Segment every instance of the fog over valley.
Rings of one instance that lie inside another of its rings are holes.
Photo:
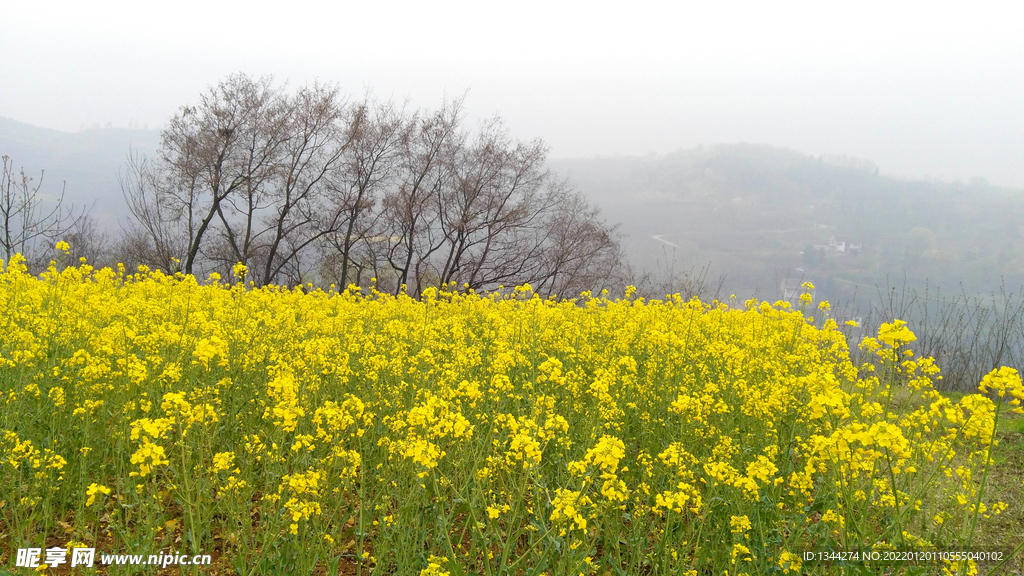
[[[0,94],[0,152],[30,175],[47,174],[40,193],[55,198],[66,181],[68,202],[89,207],[96,229],[117,238],[129,215],[117,174],[126,170],[128,153],[156,159],[161,152],[160,129],[231,73],[270,78],[288,93],[316,83],[336,86],[349,104],[368,98],[410,111],[435,109],[442,101],[461,100],[461,125],[470,132],[499,115],[510,138],[523,143],[542,138],[547,166],[600,210],[602,220],[616,228],[630,277],[669,289],[693,271],[728,294],[774,298],[800,277],[814,281],[823,297],[846,299],[895,284],[983,294],[1024,280],[1019,218],[1024,175],[1024,109],[1018,104],[1024,83],[1024,42],[1014,23],[1021,21],[1020,8],[988,3],[962,8],[864,3],[849,6],[813,4],[667,7],[649,2],[618,10],[525,2],[513,10],[458,2],[323,6],[305,2],[285,11],[202,5],[203,18],[192,17],[201,4],[135,6],[115,1],[88,6],[39,3],[13,5],[0,27],[0,74],[12,80]]]
[[[812,155],[784,148],[750,144],[722,144],[642,156],[607,156],[548,159],[548,167],[601,209],[602,218],[618,227],[627,263],[654,285],[689,274],[706,275],[709,285],[722,280],[720,294],[773,299],[782,296],[785,280],[814,280],[823,296],[841,300],[875,295],[877,289],[906,284],[973,293],[996,292],[1002,283],[1014,287],[1024,281],[1024,239],[1020,226],[1024,197],[1020,189],[997,186],[980,177],[964,181],[916,180],[887,176],[872,161],[833,154]],[[125,175],[129,154],[156,156],[161,136],[156,130],[93,127],[79,132],[60,132],[0,118],[0,147],[30,175],[45,171],[42,192],[54,198],[66,182],[68,202],[89,207],[98,224],[115,237],[129,215],[118,177]]]

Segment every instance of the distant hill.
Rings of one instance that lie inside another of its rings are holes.
[[[783,279],[809,279],[817,285],[821,296],[837,300],[887,283],[940,286],[944,291],[957,290],[961,283],[971,292],[997,291],[1002,280],[1015,289],[1024,282],[1024,191],[993,186],[978,178],[968,183],[906,180],[886,176],[870,161],[838,156],[813,156],[787,149],[759,145],[737,144],[702,147],[658,156],[552,159],[548,163],[603,209],[606,219],[620,223],[627,255],[636,270],[664,271],[674,263],[676,271],[710,265],[710,275],[727,275],[725,289],[741,297],[778,298]],[[45,170],[43,191],[55,195],[66,181],[68,199],[78,205],[95,205],[93,212],[101,226],[116,235],[126,210],[117,177],[131,148],[151,156],[159,147],[159,131],[101,128],[66,134],[0,117],[0,152],[33,177]]]
[[[633,262],[646,269],[664,268],[674,257],[677,269],[710,264],[712,274],[727,274],[727,290],[743,296],[777,297],[782,279],[807,278],[819,286],[819,294],[832,298],[848,297],[854,290],[874,292],[874,286],[906,282],[918,286],[926,282],[953,291],[962,283],[971,291],[985,292],[997,289],[1002,278],[1013,288],[1024,282],[1023,191],[992,186],[980,178],[969,183],[902,180],[882,175],[871,161],[835,156],[813,156],[770,146],[739,144],[702,147],[661,156],[551,160],[550,165],[602,207],[608,219],[622,223],[621,231],[628,235],[625,246]]]
[[[0,155],[10,156],[16,169],[23,168],[28,175],[38,179],[41,169],[44,173],[41,191],[52,195],[60,193],[62,183],[66,183],[66,197],[76,205],[94,205],[93,214],[99,223],[113,232],[117,232],[117,219],[125,217],[126,211],[117,176],[118,172],[124,165],[130,148],[152,155],[159,147],[159,131],[100,128],[71,133],[42,128],[0,117]]]

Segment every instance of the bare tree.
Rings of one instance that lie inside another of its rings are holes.
[[[225,124],[223,148],[217,145],[218,157],[207,165],[215,177],[207,181],[212,202],[208,216],[215,212],[220,225],[216,229],[219,241],[207,256],[225,269],[238,261],[257,268],[252,276],[259,277],[261,270],[257,263],[268,256],[262,243],[261,217],[265,213],[274,210],[277,198],[276,184],[280,168],[281,154],[291,136],[288,130],[289,107],[281,91],[271,86],[267,78],[254,83],[250,81],[240,81],[224,92],[222,109],[240,119],[237,125]],[[230,184],[224,187],[222,197],[216,190],[217,179],[226,177]],[[224,160],[234,161],[230,164],[220,165]],[[216,108],[212,110],[216,118],[218,112]]]
[[[345,154],[353,138],[351,113],[336,86],[315,84],[301,88],[290,97],[269,78],[254,79],[234,74],[202,96],[199,105],[183,107],[163,132],[159,157],[153,162],[133,155],[121,181],[132,216],[127,232],[129,249],[167,269],[174,269],[178,260],[186,274],[215,269],[227,270],[240,261],[250,269],[250,278],[260,284],[299,280],[316,267],[315,254],[322,240],[343,228],[347,214],[333,198]]]
[[[252,221],[261,209],[267,208],[267,183],[274,177],[276,157],[285,137],[283,126],[287,120],[281,89],[273,87],[271,78],[253,79],[243,75],[232,75],[202,96],[198,105],[182,107],[162,132],[159,157],[155,163],[142,160],[128,169],[128,175],[122,182],[133,218],[133,232],[153,245],[158,255],[185,247],[178,257],[186,274],[197,272],[197,262],[206,247],[212,248],[205,254],[216,261],[225,258],[225,251],[238,261],[248,261],[250,247],[245,241],[250,235]],[[210,232],[221,235],[219,245],[210,240]],[[240,213],[241,223],[235,217]]]
[[[394,279],[393,291],[407,290],[417,295],[427,286],[453,283],[475,289],[530,282],[549,293],[572,292],[608,283],[611,275],[621,276],[621,255],[615,229],[600,220],[598,212],[575,191],[544,168],[548,149],[542,141],[522,142],[512,140],[499,118],[489,120],[471,140],[460,126],[460,101],[446,102],[438,111],[411,119],[410,133],[401,152],[400,175],[382,201],[381,227],[389,241],[385,255]]]
[[[115,266],[117,262],[115,257],[114,242],[110,235],[99,226],[95,219],[88,213],[84,213],[70,229],[60,237],[69,244],[69,254],[72,261],[77,261],[83,257],[90,265],[97,268]]]
[[[477,289],[532,281],[552,293],[592,285],[617,265],[619,254],[616,233],[581,196],[546,171],[547,146],[541,141],[514,141],[498,117],[483,124],[472,138],[462,127],[461,99],[446,101],[437,110],[407,114],[404,108],[368,97],[354,106],[347,105],[336,86],[316,84],[298,89],[291,97],[268,78],[257,79],[235,74],[202,96],[198,105],[183,107],[163,132],[159,157],[152,161],[132,155],[121,181],[133,217],[125,234],[128,251],[165,268],[194,273],[245,263],[256,283],[328,281],[345,286],[364,283],[372,272],[384,289],[417,293],[428,286],[454,282]]]
[[[253,194],[246,193],[242,206],[232,203],[235,225],[226,218],[222,219],[233,260],[259,265],[252,278],[260,284],[269,284],[284,279],[297,283],[314,265],[312,260],[318,241],[339,230],[343,223],[343,213],[329,198],[333,178],[351,141],[350,135],[346,133],[347,109],[336,86],[315,84],[303,88],[285,102],[286,120],[284,124],[271,127],[280,133],[281,144],[274,159],[274,166],[270,179]]]
[[[20,254],[25,258],[30,269],[36,269],[44,263],[47,253],[53,249],[54,243],[81,221],[87,212],[83,209],[77,216],[73,208],[65,205],[65,186],[56,198],[49,200],[40,191],[44,175],[42,171],[38,181],[26,174],[22,168],[15,173],[13,161],[6,155],[2,157],[2,170],[0,174],[0,247],[3,251],[4,260],[9,262],[15,254]]]
[[[391,103],[377,103],[368,99],[357,107],[350,122],[346,149],[339,174],[333,184],[334,201],[345,223],[343,227],[329,236],[329,244],[336,252],[337,283],[343,287],[349,285],[353,269],[359,274],[363,269],[375,267],[377,251],[372,246],[385,240],[377,235],[375,225],[380,214],[375,208],[386,187],[394,175],[398,157],[397,153],[408,136],[407,125],[403,113]],[[369,254],[356,254],[359,245],[370,248]]]
[[[190,235],[188,231],[190,220],[186,217],[187,207],[179,201],[179,197],[168,192],[168,188],[160,180],[163,174],[154,167],[146,157],[139,155],[135,150],[129,150],[126,166],[117,175],[127,206],[132,217],[124,228],[119,250],[123,258],[133,265],[145,263],[170,271],[180,270],[180,263],[188,252]]]
[[[590,204],[577,192],[565,186],[560,192],[556,207],[547,217],[544,227],[545,242],[539,260],[535,290],[548,296],[554,295],[573,296],[585,291],[600,288],[617,288],[625,283],[626,272],[621,265],[623,261],[616,228],[602,221],[598,209]]]
[[[485,124],[475,140],[456,155],[451,187],[439,194],[440,217],[439,222],[446,246],[444,260],[437,272],[441,283],[456,282],[477,289],[490,285],[521,280],[533,276],[527,272],[535,263],[531,258],[537,254],[544,241],[536,232],[543,226],[543,216],[555,207],[559,196],[551,189],[551,175],[544,168],[547,150],[543,142],[538,140],[530,143],[513,142],[499,118]]]
[[[430,233],[436,229],[441,212],[437,199],[443,196],[442,191],[451,184],[453,159],[456,152],[464,144],[465,136],[460,130],[462,98],[444,102],[439,109],[431,113],[414,116],[410,121],[409,133],[401,146],[400,174],[395,185],[383,198],[383,234],[387,239],[386,260],[396,273],[394,290],[397,295],[405,286],[418,294],[422,288],[423,275],[431,257],[443,244]],[[410,282],[415,286],[407,287]]]

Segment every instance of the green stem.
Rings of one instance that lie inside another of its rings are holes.
[[[986,452],[986,458],[980,487],[979,488],[965,550],[969,551],[971,544],[972,544],[982,499],[986,485],[988,473],[992,463],[991,453],[997,434],[1001,408],[1003,403],[1001,396],[996,406],[996,409],[992,432]],[[963,572],[966,563],[966,560],[962,560],[958,571]]]
[[[359,452],[361,457],[360,466],[359,504],[357,531],[358,529],[358,546],[356,550],[357,564],[357,576],[361,576],[362,572],[364,543],[363,538],[363,512],[366,504],[365,499],[365,460],[363,459],[362,440],[360,436],[359,445]]]

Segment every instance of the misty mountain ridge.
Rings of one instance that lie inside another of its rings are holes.
[[[43,176],[41,191],[49,197],[59,196],[62,186],[66,185],[66,199],[78,206],[94,206],[92,213],[100,224],[117,230],[117,219],[127,217],[127,211],[118,180],[118,173],[125,165],[129,149],[151,155],[159,148],[160,131],[119,128],[92,128],[73,133],[42,128],[0,116],[0,155],[9,156],[16,171],[23,169],[26,175],[38,181],[42,170]]]
[[[919,284],[926,280],[949,291],[963,283],[969,290],[983,292],[997,289],[1002,280],[1014,287],[1024,280],[1024,236],[1018,223],[1024,211],[1024,192],[994,185],[978,177],[967,183],[903,179],[883,175],[872,161],[837,155],[815,156],[769,145],[721,144],[656,155],[549,159],[549,164],[600,207],[608,221],[620,223],[626,253],[634,269],[657,273],[709,266],[710,275],[726,275],[726,290],[741,296],[777,297],[783,278],[799,277],[813,280],[827,297],[840,298],[896,280]],[[130,149],[152,156],[159,147],[160,131],[117,128],[95,128],[72,133],[46,129],[0,117],[0,151],[33,178],[45,171],[42,190],[52,198],[66,181],[68,200],[76,205],[95,205],[92,212],[101,226],[115,234],[127,212],[118,179]]]
[[[777,297],[782,280],[794,276],[814,281],[829,298],[849,298],[855,290],[873,292],[876,286],[906,281],[913,286],[928,283],[948,291],[964,287],[975,292],[995,291],[1004,278],[1008,286],[1019,286],[1024,279],[1024,242],[1018,222],[1024,211],[1024,192],[992,185],[980,177],[968,183],[901,179],[883,175],[871,161],[835,155],[814,156],[767,145],[731,144],[699,147],[658,156],[551,160],[550,165],[602,207],[606,216],[621,223],[625,248],[633,264],[648,270],[710,266],[710,274],[727,276],[726,289],[741,296]]]

